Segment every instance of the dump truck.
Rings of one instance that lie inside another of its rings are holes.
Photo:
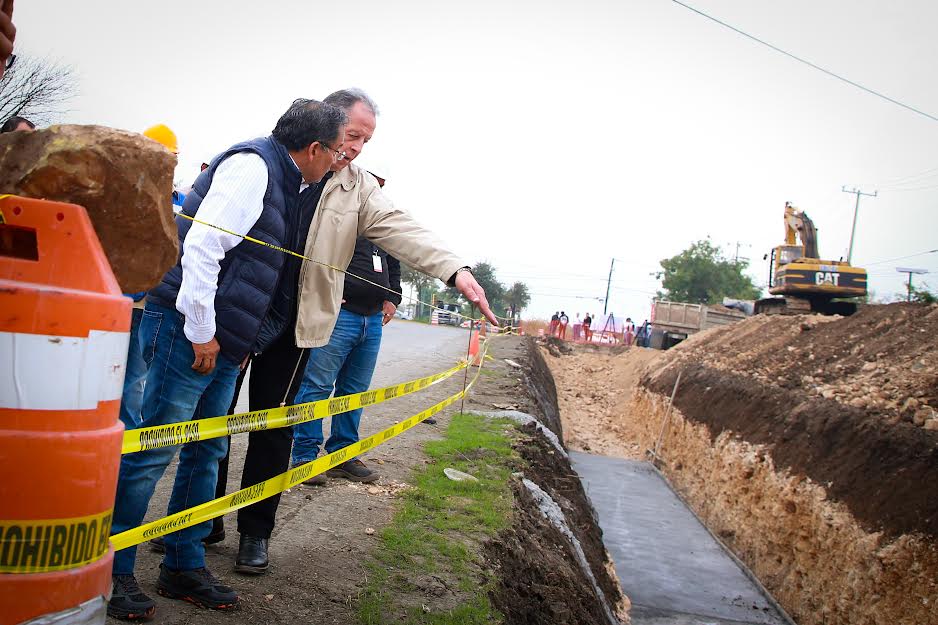
[[[668,301],[655,299],[652,303],[651,320],[651,330],[648,343],[650,348],[667,349],[682,341],[692,334],[709,328],[731,324],[744,319],[748,316],[744,312],[722,306]]]

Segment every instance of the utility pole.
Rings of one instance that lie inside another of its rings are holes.
[[[751,247],[751,245],[742,243],[741,241],[735,241],[735,247],[734,264],[738,266],[740,257],[739,255],[739,251],[742,246]],[[743,260],[747,260],[749,259],[743,256]]]
[[[611,264],[607,281],[607,287],[606,296],[604,302],[604,316],[608,313],[608,303],[610,294],[611,282],[615,260],[613,257]]]
[[[856,199],[855,210],[847,259],[847,263],[851,265],[852,259],[852,254],[854,243],[855,232],[857,223],[858,211],[860,196],[878,197],[878,190],[873,192],[872,194],[863,192],[856,188],[850,190],[846,190],[846,186],[842,186],[842,192],[854,194],[856,195]]]

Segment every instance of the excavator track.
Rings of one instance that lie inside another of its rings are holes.
[[[850,316],[857,311],[858,306],[855,302],[835,301],[814,298],[810,299],[786,296],[787,297],[766,298],[756,301],[754,309],[754,314],[781,315],[791,315],[814,314]]]

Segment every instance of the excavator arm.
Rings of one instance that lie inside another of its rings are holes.
[[[804,258],[820,259],[817,241],[817,232],[812,220],[804,212],[797,209],[786,201],[785,210],[785,240],[787,245],[795,245],[799,240],[804,249]]]

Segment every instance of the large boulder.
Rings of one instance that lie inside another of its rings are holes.
[[[122,290],[127,293],[145,291],[157,284],[163,275],[177,260],[178,240],[172,207],[173,175],[177,157],[158,143],[138,134],[99,126],[60,125],[33,132],[16,132],[0,134],[0,193],[73,203],[83,206],[87,211]]]

